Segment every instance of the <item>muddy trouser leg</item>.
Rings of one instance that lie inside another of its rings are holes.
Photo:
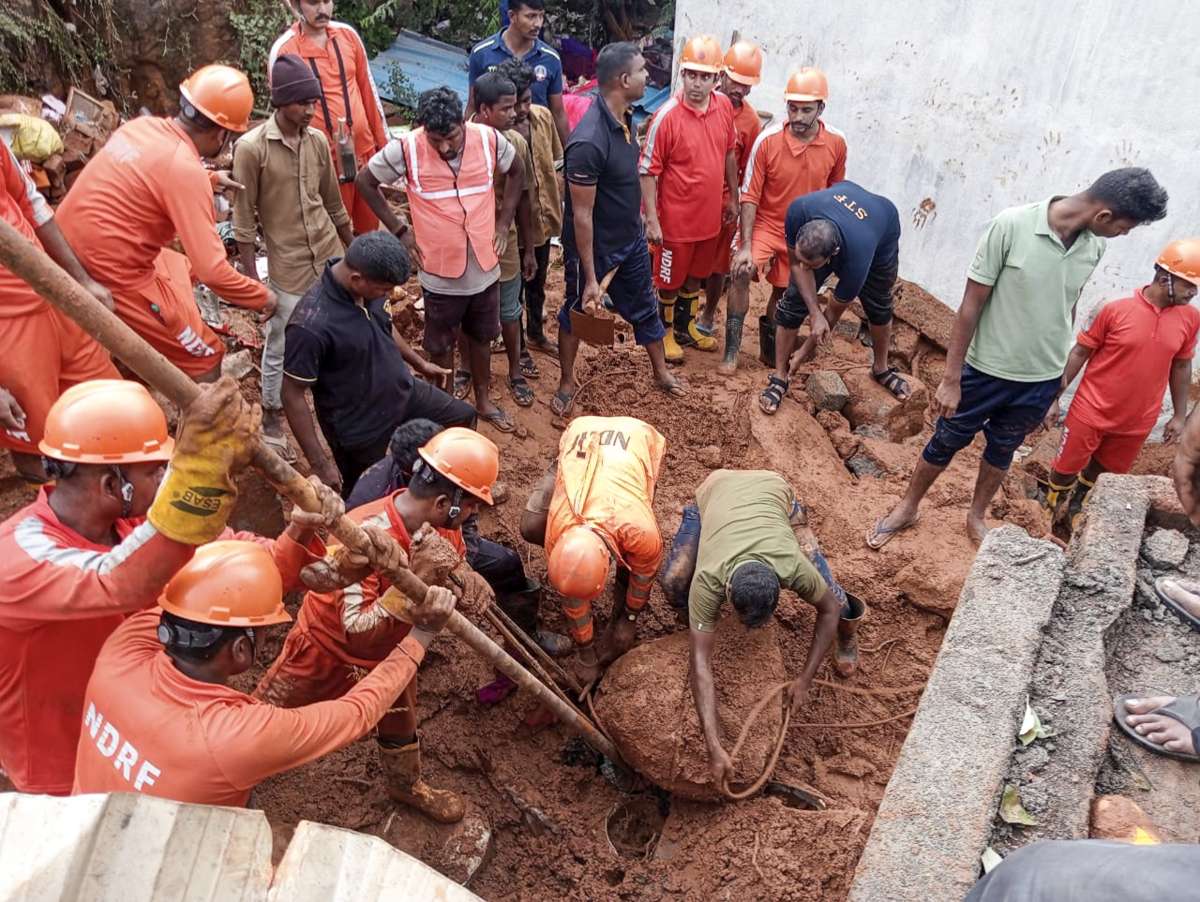
[[[417,679],[415,674],[378,723],[377,732],[378,741],[382,746],[397,748],[414,742],[417,734],[417,718],[416,714],[417,692]]]
[[[659,582],[669,603],[676,608],[686,608],[691,581],[695,568],[701,533],[700,516],[696,505],[690,504],[684,508],[680,525],[673,539],[671,547],[665,562],[659,573]]]
[[[823,554],[818,549],[812,558],[812,562],[827,584],[841,603],[841,611],[840,616],[844,619],[855,617],[855,613],[844,589],[833,576],[827,560]]]
[[[467,560],[471,567],[485,579],[494,591],[498,605],[528,636],[535,637],[537,628],[540,586],[527,578],[520,555],[508,547],[480,537],[476,550],[468,552]]]
[[[523,283],[526,309],[526,334],[530,339],[539,340],[544,338],[543,319],[544,315],[545,285],[548,270],[550,246],[550,241],[535,248],[535,259],[537,266],[534,278]]]

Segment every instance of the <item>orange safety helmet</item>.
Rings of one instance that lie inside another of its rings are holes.
[[[699,35],[691,38],[686,42],[682,50],[680,60],[680,70],[689,69],[701,72],[717,73],[721,72],[723,67],[722,52],[720,45],[716,38],[710,35]]]
[[[222,627],[256,627],[290,622],[291,618],[284,608],[282,578],[270,552],[257,543],[239,540],[213,541],[198,548],[191,560],[172,577],[157,600],[163,610],[188,621]]]
[[[747,86],[757,85],[761,80],[761,74],[763,57],[761,49],[755,43],[745,40],[739,40],[730,47],[724,56],[725,73],[731,80]]]
[[[828,97],[828,83],[825,74],[820,70],[814,67],[804,67],[793,72],[789,78],[785,91],[785,101],[826,101]]]
[[[611,555],[604,540],[586,525],[577,525],[566,530],[555,545],[549,557],[547,571],[552,587],[566,598],[581,601],[591,601],[600,595],[607,580]]]
[[[58,398],[48,413],[39,450],[45,457],[66,462],[90,464],[123,464],[169,460],[174,446],[164,413],[141,383],[117,379],[102,379],[85,382],[71,387]]]
[[[245,132],[248,128],[254,102],[253,93],[247,77],[243,72],[226,65],[215,64],[202,67],[190,75],[179,87],[180,95],[202,114],[222,128],[233,132]]]
[[[1195,285],[1200,286],[1200,237],[1173,241],[1169,243],[1156,260],[1158,266],[1170,273]]]
[[[463,427],[452,427],[439,433],[418,450],[420,457],[433,469],[459,487],[490,505],[494,504],[491,488],[499,473],[499,452],[497,446],[487,438],[474,430]]]

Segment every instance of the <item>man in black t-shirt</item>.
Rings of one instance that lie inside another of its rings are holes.
[[[573,370],[580,340],[571,333],[571,309],[594,315],[602,311],[600,283],[612,272],[607,290],[613,309],[633,326],[635,341],[647,349],[656,386],[673,398],[686,394],[686,385],[668,371],[663,344],[665,333],[658,311],[658,299],[651,278],[651,264],[641,217],[641,190],[638,169],[639,147],[632,129],[632,104],[643,96],[647,77],[645,59],[633,43],[607,44],[597,57],[598,95],[571,134],[564,152],[564,173],[568,188],[562,238],[566,252],[564,266],[575,270],[564,273],[568,285],[578,285],[578,294],[569,289],[558,316],[561,379],[550,408],[558,417],[568,414],[578,389]]]
[[[444,378],[448,371],[422,358],[394,330],[385,302],[393,287],[407,281],[410,270],[408,255],[397,238],[380,230],[356,237],[343,258],[329,261],[323,274],[296,306],[286,329],[282,401],[289,425],[313,470],[326,483],[348,497],[362,471],[385,455],[393,429],[406,420],[422,416],[445,426],[461,425],[475,428],[475,409],[424,381],[414,380],[413,372],[430,379]],[[316,417],[333,458],[326,455],[319,441],[305,395],[306,388],[312,393]]]
[[[849,181],[839,182],[827,189],[800,196],[790,203],[785,220],[785,234],[789,251],[791,280],[776,310],[776,369],[759,401],[765,413],[774,414],[788,388],[792,353],[798,330],[805,319],[811,317],[813,331],[802,346],[797,363],[811,359],[818,343],[830,341],[833,328],[852,301],[857,298],[864,308],[873,345],[872,378],[899,398],[906,398],[910,392],[909,384],[888,361],[892,315],[892,293],[897,279],[900,226],[897,208],[891,201]],[[830,275],[836,275],[838,281],[827,309],[822,313],[816,295]]]

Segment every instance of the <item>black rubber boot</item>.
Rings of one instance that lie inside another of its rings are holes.
[[[762,314],[759,318],[760,361],[765,365],[771,368],[775,367],[775,323],[768,317]]]

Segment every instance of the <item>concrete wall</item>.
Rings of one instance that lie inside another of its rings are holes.
[[[849,146],[848,177],[895,200],[903,224],[901,274],[957,308],[976,240],[989,219],[1003,207],[1075,191],[1108,169],[1130,165],[1148,166],[1172,195],[1168,219],[1113,241],[1084,296],[1084,309],[1147,282],[1152,260],[1170,237],[1200,234],[1200,182],[1194,176],[1194,153],[1200,142],[1200,119],[1190,113],[1200,101],[1200,63],[1186,45],[1186,24],[1197,8],[1171,0],[1072,0],[981,3],[962,0],[852,0],[800,6],[771,0],[677,0],[675,30],[677,45],[692,33],[711,32],[727,47],[734,29],[765,49],[764,80],[749,98],[754,107],[784,115],[783,86],[792,67],[817,64],[829,75],[832,94],[825,119],[846,132]]]

